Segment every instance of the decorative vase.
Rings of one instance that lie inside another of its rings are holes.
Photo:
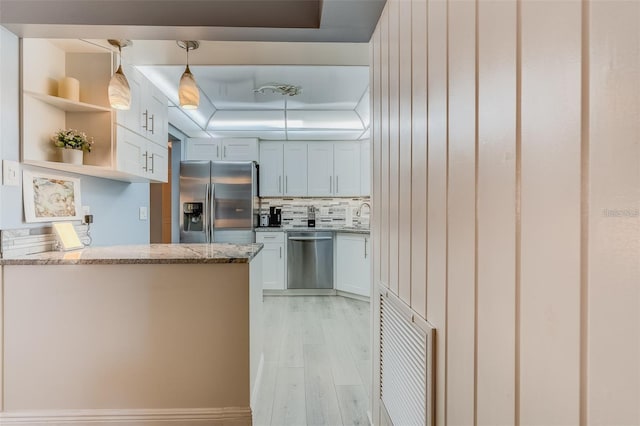
[[[63,163],[67,163],[77,165],[83,165],[83,150],[71,149],[61,148],[61,158]]]

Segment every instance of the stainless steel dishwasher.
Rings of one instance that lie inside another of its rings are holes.
[[[287,289],[333,289],[333,232],[317,232],[299,231],[299,232],[287,232]]]

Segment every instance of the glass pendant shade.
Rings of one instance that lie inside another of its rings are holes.
[[[180,106],[184,109],[197,109],[199,105],[199,91],[194,77],[187,64],[185,71],[181,77],[179,85],[179,96]]]
[[[130,87],[120,65],[111,78],[108,88],[108,94],[111,107],[120,110],[129,110],[131,103],[131,94]]]

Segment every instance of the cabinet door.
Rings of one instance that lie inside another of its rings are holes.
[[[187,160],[204,160],[217,161],[221,159],[220,155],[221,153],[221,139],[205,138],[191,138],[186,141],[185,158]]]
[[[232,139],[224,139],[222,147],[222,159],[229,161],[258,161],[259,154],[258,149],[258,140],[254,138],[236,138]]]
[[[117,110],[116,117],[116,123],[138,134],[144,135],[145,131],[143,128],[143,114],[142,105],[145,79],[143,75],[136,70],[132,65],[123,65],[123,71],[125,74],[130,87],[131,95],[131,102],[129,110]]]
[[[265,242],[262,252],[263,254],[263,289],[268,290],[285,290],[284,273],[284,243],[269,243]]]
[[[308,148],[308,159],[307,163],[308,183],[308,189],[307,194],[310,196],[328,196],[332,195],[333,183],[333,152],[334,148],[332,143],[318,142],[312,142],[307,144]]]
[[[146,107],[148,110],[147,137],[153,142],[163,147],[167,147],[168,143],[168,102],[166,97],[152,84],[148,81],[146,95]]]
[[[307,143],[284,143],[284,195],[291,196],[307,196]]]
[[[371,169],[370,146],[370,141],[366,140],[361,143],[360,168],[361,173],[360,186],[360,195],[365,196],[369,196],[371,189]]]
[[[168,148],[160,146],[154,143],[149,142],[147,145],[146,159],[145,160],[147,173],[150,179],[159,182],[168,182]]]
[[[260,196],[282,196],[283,194],[283,143],[279,142],[260,142],[259,147],[260,158],[259,161],[259,186]]]
[[[338,142],[334,144],[334,194],[340,196],[357,196],[360,192],[360,147],[358,142]]]
[[[145,158],[147,141],[141,136],[121,126],[116,126],[116,148],[117,170],[139,176],[145,176],[144,164]]]
[[[337,234],[337,258],[336,289],[338,290],[369,297],[370,293],[370,253],[369,240],[368,236],[344,234]]]

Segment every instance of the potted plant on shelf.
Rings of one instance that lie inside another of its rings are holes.
[[[83,152],[91,152],[91,147],[93,143],[93,138],[87,137],[86,133],[73,129],[68,129],[66,130],[59,130],[52,136],[51,140],[56,147],[60,148],[62,162],[79,165],[83,165]]]

